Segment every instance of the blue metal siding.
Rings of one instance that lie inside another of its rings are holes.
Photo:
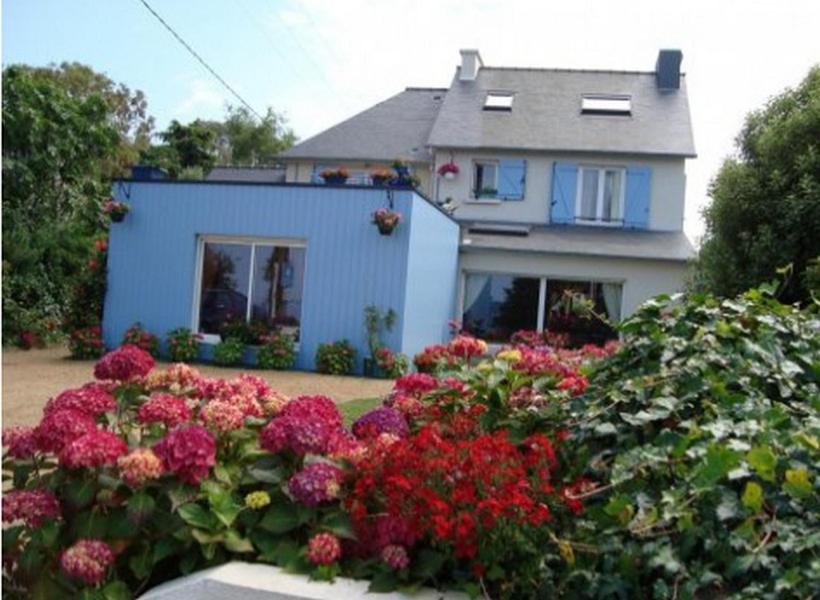
[[[369,304],[395,309],[399,316],[395,329],[384,340],[393,348],[401,348],[413,205],[424,205],[451,229],[456,226],[411,191],[394,192],[395,206],[406,218],[391,236],[381,236],[371,221],[372,211],[388,204],[386,191],[341,188],[126,182],[115,187],[116,198],[129,202],[133,208],[123,223],[112,224],[108,264],[108,280],[104,324],[104,342],[110,347],[118,345],[126,328],[136,321],[161,337],[176,326],[192,327],[198,235],[221,235],[304,240],[307,246],[300,346],[296,367],[312,369],[318,343],[347,338],[359,349],[359,368],[366,349],[362,310]],[[456,227],[452,243],[459,243]]]
[[[553,164],[551,197],[550,204],[550,222],[554,224],[565,224],[574,223],[575,217],[575,207],[578,173],[578,165],[574,163],[555,162]]]
[[[453,315],[458,273],[459,226],[451,220],[443,219],[435,208],[424,202],[416,201],[413,206],[409,260],[407,269],[406,296],[403,319],[402,352],[410,356],[422,350],[424,346],[446,340],[448,336],[448,322]]]

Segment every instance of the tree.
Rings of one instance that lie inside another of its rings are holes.
[[[176,120],[172,121],[167,129],[158,135],[164,144],[151,147],[142,153],[141,162],[158,166],[166,170],[172,178],[198,178],[189,176],[192,172],[197,173],[199,178],[205,174],[216,164],[217,156],[216,146],[217,132],[213,124],[198,119],[185,126]]]
[[[248,166],[274,164],[279,154],[293,145],[296,139],[293,131],[285,126],[286,120],[269,107],[260,122],[247,108],[228,106],[225,122],[220,124],[220,133],[225,142],[219,160],[224,164]]]
[[[85,98],[73,97],[52,80],[34,75],[26,67],[12,66],[3,70],[2,126],[3,238],[3,342],[8,343],[23,329],[58,329],[65,310],[73,277],[83,269],[93,247],[91,240],[101,229],[100,204],[111,192],[102,167],[115,159],[120,139],[117,129],[112,125],[108,106],[102,97],[92,94]]]
[[[723,296],[731,296],[775,278],[779,268],[791,265],[793,274],[784,286],[783,299],[787,301],[805,301],[810,297],[806,270],[812,260],[820,255],[820,66],[815,66],[796,89],[790,89],[773,99],[763,108],[750,114],[737,140],[738,156],[725,161],[710,187],[711,204],[705,209],[706,233],[695,270],[695,286]]]

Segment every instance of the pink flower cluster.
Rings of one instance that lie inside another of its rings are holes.
[[[155,393],[138,409],[137,418],[139,422],[144,424],[157,423],[163,423],[169,428],[174,427],[191,419],[191,411],[187,404],[185,398],[171,395],[166,393]]]
[[[257,376],[244,374],[232,380],[210,379],[201,379],[196,387],[199,397],[212,401],[222,401],[233,405],[242,413],[243,417],[261,417],[266,413],[261,400],[274,393],[263,379]]]
[[[352,430],[355,436],[360,439],[373,439],[384,433],[390,434],[400,438],[406,437],[409,433],[409,428],[404,415],[399,410],[385,406],[370,411],[361,416],[353,425]]]
[[[327,444],[326,453],[327,457],[339,461],[347,461],[354,465],[364,457],[368,450],[367,446],[346,430],[340,429],[332,434],[328,440]]]
[[[244,415],[241,409],[236,405],[224,400],[212,400],[206,404],[200,412],[200,419],[208,426],[218,432],[223,433],[241,428],[244,423]]]
[[[61,465],[70,468],[79,468],[83,467],[90,468],[116,464],[118,458],[127,452],[127,444],[117,435],[108,431],[97,430],[77,438],[66,445],[61,452],[59,459]]]
[[[23,426],[4,428],[2,435],[2,445],[7,448],[7,454],[11,457],[17,459],[26,459],[32,457],[36,452],[38,448],[37,439],[37,430],[35,427]]]
[[[147,352],[134,345],[124,345],[103,356],[96,364],[94,370],[94,376],[100,380],[113,380],[125,382],[138,378],[144,377],[155,367],[155,362],[152,356]]]
[[[559,382],[556,387],[561,390],[567,390],[573,396],[577,396],[583,394],[586,390],[588,386],[588,379],[583,375],[577,374],[579,375],[573,375],[566,377]]]
[[[59,454],[67,444],[85,434],[95,431],[97,427],[93,418],[87,414],[78,410],[68,408],[45,414],[37,428],[36,436],[38,447],[41,451]]]
[[[142,486],[145,482],[159,478],[164,473],[164,468],[162,460],[156,455],[154,451],[148,448],[138,448],[123,456],[118,459],[117,464],[123,479],[127,484],[133,487]]]
[[[385,546],[380,555],[383,562],[395,570],[399,570],[407,568],[411,562],[404,546],[390,544],[392,545]]]
[[[321,462],[315,462],[305,466],[288,481],[288,489],[291,495],[298,501],[308,506],[316,506],[336,499],[339,495],[343,474],[342,470],[332,464]]]
[[[286,418],[314,419],[319,420],[325,423],[330,427],[334,429],[340,428],[343,422],[343,418],[336,405],[330,398],[323,396],[300,396],[288,402],[281,410],[279,416]]]
[[[285,404],[275,418],[263,428],[259,435],[260,446],[270,452],[275,453],[288,449],[299,455],[311,453],[320,454],[327,450],[329,439],[342,428],[342,417],[333,401],[323,396],[302,396],[294,399]]]
[[[51,413],[64,409],[74,409],[87,414],[92,417],[96,417],[104,413],[116,410],[117,406],[115,399],[105,387],[97,383],[89,383],[82,387],[64,391],[54,398],[50,399],[43,410],[45,414]]]
[[[309,561],[316,565],[328,565],[334,563],[341,557],[342,551],[341,544],[338,538],[330,533],[325,532],[314,535],[308,542],[307,556]]]
[[[170,430],[154,447],[154,452],[162,459],[164,467],[178,476],[181,480],[193,485],[198,485],[201,479],[207,476],[211,468],[215,465],[216,451],[216,441],[212,434],[202,426],[196,425],[189,425]]]
[[[39,527],[46,518],[58,518],[62,515],[58,499],[51,492],[41,489],[38,490],[10,490],[3,493],[2,510],[2,523],[10,523],[21,520],[29,527]]]
[[[145,379],[145,385],[151,391],[165,390],[174,394],[190,393],[195,391],[200,380],[201,376],[198,370],[184,363],[174,363],[163,371],[152,371]]]
[[[63,552],[60,558],[60,565],[63,572],[70,577],[81,581],[88,585],[95,585],[105,580],[108,568],[114,562],[115,554],[111,547],[103,541],[91,539],[81,539]]]
[[[453,355],[462,358],[468,358],[481,356],[487,353],[488,349],[487,345],[484,341],[468,335],[459,335],[449,342],[448,349]]]
[[[395,380],[393,390],[399,392],[418,397],[436,389],[439,384],[436,378],[428,374],[422,373],[415,373],[401,376]]]

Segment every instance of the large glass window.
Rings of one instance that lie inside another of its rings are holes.
[[[590,281],[547,279],[546,286],[543,328],[551,332],[567,334],[569,345],[578,346],[587,343],[601,344],[616,337],[616,333],[606,322],[590,313],[590,311],[605,318],[611,323],[615,323],[621,319],[621,307],[622,285],[618,283],[610,283]]]
[[[462,322],[464,330],[476,336],[491,342],[506,342],[514,332],[522,329],[531,330],[537,328],[539,296],[539,279],[495,274],[469,274],[466,278],[465,287],[464,310]]]
[[[498,163],[491,161],[474,162],[474,198],[494,198],[498,195],[497,172]]]
[[[271,328],[276,327],[284,328],[297,335],[300,322],[305,260],[305,247],[278,245],[262,242],[213,242],[205,241],[203,245],[198,332],[208,334],[219,334],[226,323],[237,320],[249,322],[260,322]]]
[[[576,216],[580,222],[609,224],[610,223],[620,223],[623,219],[624,170],[617,168],[604,168],[582,167],[580,171],[578,195],[576,209]]]

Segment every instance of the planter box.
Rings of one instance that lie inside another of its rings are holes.
[[[383,594],[367,594],[368,582],[338,577],[334,583],[310,581],[307,576],[290,574],[279,568],[270,565],[232,562],[221,566],[201,571],[160,585],[141,596],[143,600],[344,600],[366,599],[373,600],[467,600],[467,596],[459,593],[441,593],[431,589],[423,589],[410,595],[398,592]]]

